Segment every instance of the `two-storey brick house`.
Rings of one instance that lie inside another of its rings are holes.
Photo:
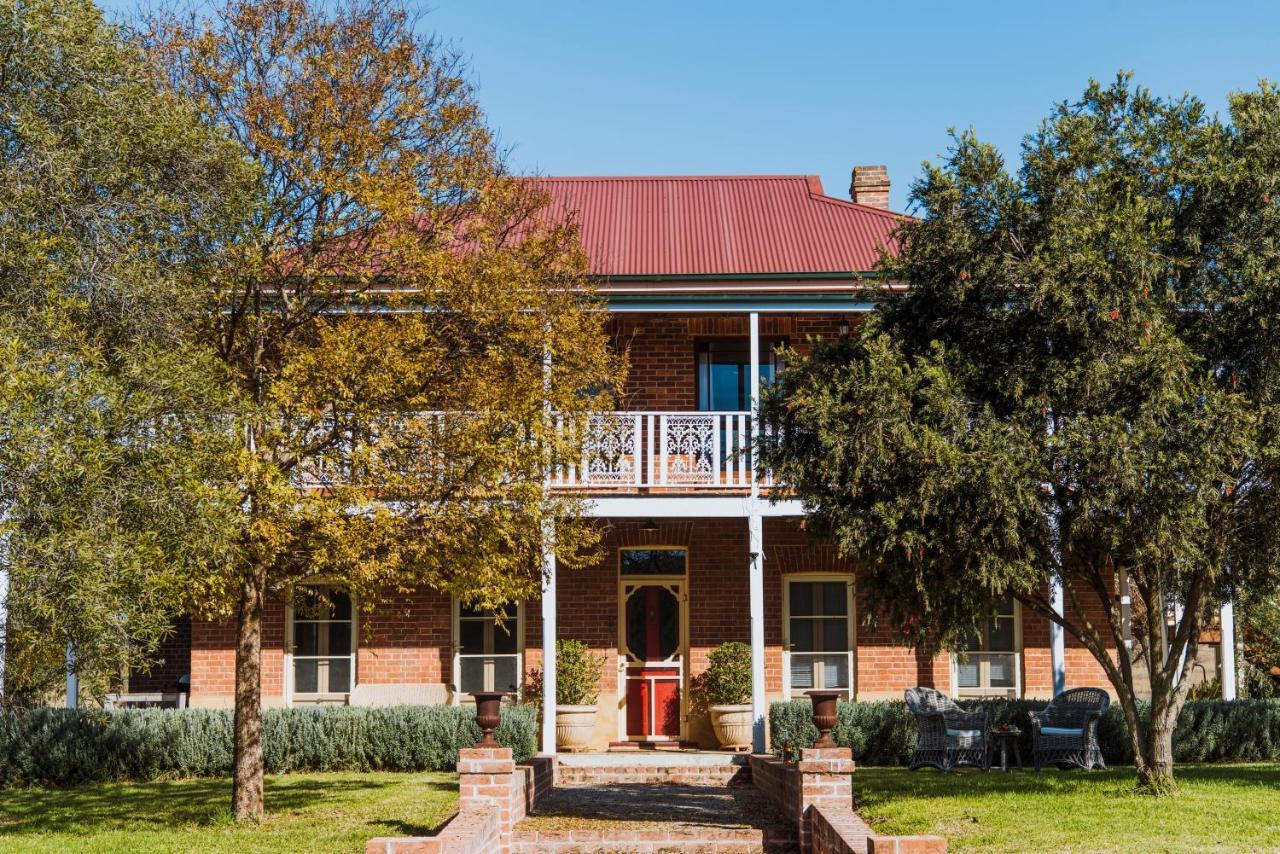
[[[842,689],[858,699],[900,698],[906,686],[932,686],[953,695],[1052,696],[1056,668],[1060,685],[1107,684],[1089,653],[1069,640],[1053,643],[1049,626],[1013,604],[980,636],[967,660],[912,651],[887,629],[864,626],[856,568],[806,534],[799,502],[770,499],[767,475],[751,471],[753,391],[783,368],[773,350],[781,342],[802,350],[811,337],[847,334],[869,307],[856,298],[854,274],[873,270],[899,216],[887,210],[889,183],[883,166],[856,169],[851,201],[827,196],[816,176],[545,178],[555,208],[576,211],[586,252],[612,315],[611,334],[632,365],[620,412],[597,418],[583,465],[555,473],[554,488],[582,491],[608,530],[602,559],[589,570],[557,573],[550,563],[544,598],[511,607],[505,628],[437,593],[424,592],[366,616],[339,595],[327,620],[296,617],[280,602],[268,606],[263,648],[263,700],[272,706],[322,702],[369,704],[466,702],[466,693],[484,689],[519,690],[529,669],[543,667],[551,637],[580,639],[605,658],[594,743],[693,741],[714,747],[708,722],[690,713],[689,690],[714,646],[733,639],[751,644],[758,748],[767,703],[817,687]],[[190,625],[189,701],[192,706],[230,707],[233,696],[234,633],[231,625],[196,621]],[[554,728],[545,727],[543,749],[554,750]]]

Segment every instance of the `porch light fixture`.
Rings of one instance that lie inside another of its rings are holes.
[[[848,338],[850,331],[850,325],[847,318],[842,318],[839,325],[838,330],[839,336],[842,338]]]
[[[639,530],[644,533],[654,533],[658,532],[659,528],[658,524],[651,518],[648,519],[641,525]]]

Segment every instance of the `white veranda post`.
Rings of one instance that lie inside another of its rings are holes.
[[[764,629],[763,528],[759,504],[759,482],[757,438],[759,434],[760,360],[759,312],[751,312],[749,320],[750,350],[750,388],[752,472],[748,522],[750,620],[753,734],[753,751],[762,754],[766,748],[765,713],[765,662]]]
[[[556,674],[556,560],[551,538],[555,535],[551,524],[544,534],[543,556],[542,613],[543,681],[541,751],[546,754],[553,754],[556,750],[556,695],[557,691]]]
[[[1065,661],[1065,639],[1062,627],[1059,623],[1050,621],[1050,627],[1051,664],[1053,683],[1053,691],[1055,695],[1062,693],[1066,688]],[[1052,579],[1050,585],[1050,604],[1055,614],[1062,618],[1064,612],[1064,599],[1061,579],[1055,575]]]
[[[1236,700],[1237,691],[1236,676],[1235,645],[1234,607],[1232,600],[1228,600],[1221,606],[1220,615],[1221,634],[1220,639],[1221,667],[1222,669],[1221,678],[1223,700]]]
[[[556,648],[557,626],[557,600],[555,538],[555,522],[551,518],[544,522],[542,530],[542,585],[541,594],[543,662],[541,750],[544,754],[556,753],[556,731],[557,663]],[[543,371],[544,388],[548,393],[544,406],[545,416],[550,424],[553,416],[549,393],[551,384],[552,354],[548,351],[544,354]],[[550,488],[552,472],[549,465],[544,488]]]
[[[7,613],[8,579],[7,571],[0,569],[0,701],[4,696],[4,678],[5,646],[7,642]]]

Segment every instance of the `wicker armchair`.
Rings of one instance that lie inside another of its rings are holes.
[[[916,722],[919,731],[917,744],[909,765],[910,771],[925,766],[931,766],[947,772],[958,765],[973,765],[989,771],[989,755],[987,747],[988,717],[986,712],[965,712],[946,696],[932,689],[916,687],[905,690],[905,700]]]
[[[1029,713],[1032,729],[1033,755],[1036,771],[1050,765],[1061,767],[1076,766],[1086,770],[1106,767],[1097,739],[1098,720],[1108,711],[1110,700],[1106,691],[1099,688],[1084,687],[1071,689],[1056,696],[1043,711]]]

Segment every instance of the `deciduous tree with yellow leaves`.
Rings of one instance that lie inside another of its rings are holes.
[[[398,592],[431,587],[487,608],[538,594],[544,531],[553,522],[555,557],[569,567],[580,564],[599,539],[572,499],[546,489],[547,467],[577,456],[572,430],[557,430],[549,413],[570,425],[604,405],[621,372],[595,308],[573,226],[542,217],[543,201],[532,184],[507,175],[458,56],[418,31],[418,22],[395,0],[346,0],[330,6],[306,0],[232,0],[209,13],[167,14],[151,19],[143,43],[178,91],[197,101],[208,122],[233,136],[260,172],[260,199],[207,325],[208,340],[235,379],[243,443],[237,468],[241,507],[229,602],[209,602],[209,611],[234,618],[236,624],[234,814],[240,820],[262,815],[261,642],[264,599],[296,597],[299,585],[315,579],[344,588],[367,610]]]

